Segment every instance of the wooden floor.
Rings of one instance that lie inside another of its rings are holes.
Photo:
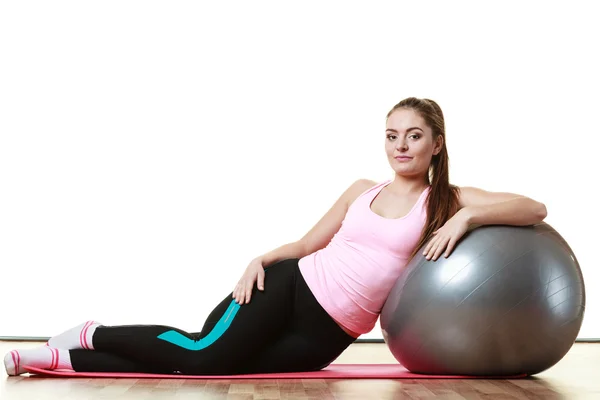
[[[568,354],[557,365],[533,378],[517,380],[423,380],[320,380],[188,380],[90,379],[84,378],[72,379],[38,378],[26,376],[7,377],[2,367],[0,383],[0,400],[85,399],[294,399],[518,399],[600,399],[600,343],[576,343]],[[384,363],[395,362],[385,344],[371,344],[359,343],[351,346],[336,362],[341,363]],[[0,342],[0,351],[2,355],[14,348],[27,348],[41,345],[39,343]]]

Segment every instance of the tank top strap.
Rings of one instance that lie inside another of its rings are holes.
[[[364,191],[358,196],[357,200],[359,199],[366,198],[370,200],[375,197],[377,193],[383,189],[383,187],[391,183],[392,181],[393,180],[389,179],[379,183]]]

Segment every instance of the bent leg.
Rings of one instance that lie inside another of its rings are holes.
[[[317,301],[301,276],[297,280],[295,292],[296,298],[292,320],[284,335],[271,345],[266,348],[246,366],[244,373],[294,372],[315,371],[324,368],[333,362],[355,339],[342,330]]]
[[[318,371],[330,365],[354,340],[349,340],[347,336],[341,340],[336,341],[332,339],[325,341],[321,341],[293,333],[291,333],[283,337],[263,351],[258,357],[245,367],[243,373],[249,374],[258,373],[289,372],[297,372]]]

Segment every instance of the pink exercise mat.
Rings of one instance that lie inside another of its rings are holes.
[[[226,379],[230,380],[239,379],[513,379],[522,378],[527,375],[507,376],[503,377],[483,376],[435,375],[415,374],[410,372],[399,364],[332,364],[323,370],[310,372],[270,373],[242,375],[192,375],[170,374],[124,373],[75,372],[66,370],[46,370],[27,366],[23,367],[32,374],[46,377],[71,378],[125,378],[148,379]]]

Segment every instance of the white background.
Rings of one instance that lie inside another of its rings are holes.
[[[452,183],[523,194],[544,202],[549,212],[547,219],[569,242],[580,261],[587,287],[587,310],[579,338],[600,337],[600,291],[598,285],[598,201],[597,197],[599,80],[598,43],[600,32],[592,2],[464,2],[352,2],[346,1],[250,2],[146,1],[4,1],[0,6],[0,256],[2,305],[0,336],[49,336],[91,318],[107,324],[158,323],[196,331],[214,306],[229,293],[252,258],[303,236],[352,182],[361,177],[380,181],[394,177],[384,153],[385,114],[405,96],[429,97],[445,110]],[[379,326],[363,338],[382,338]]]

